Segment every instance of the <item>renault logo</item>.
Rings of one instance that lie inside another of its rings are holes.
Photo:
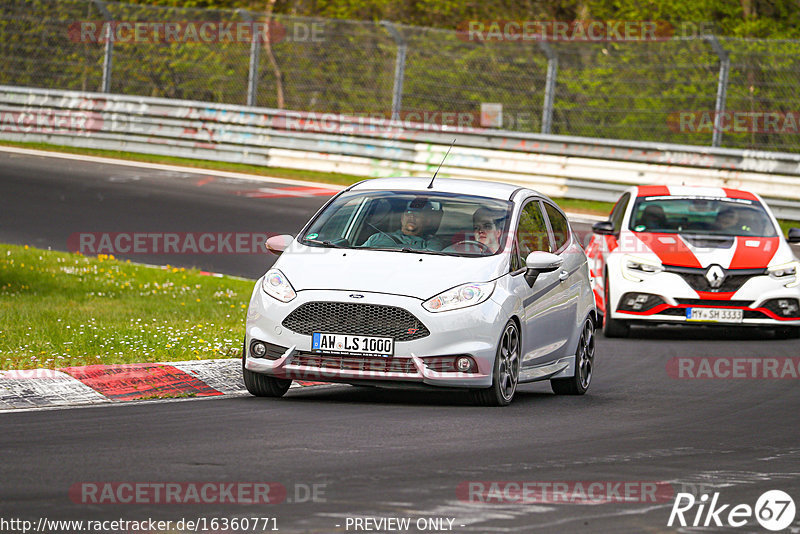
[[[726,276],[724,270],[718,265],[711,265],[706,272],[705,277],[708,282],[709,286],[714,289],[717,289],[722,286]]]

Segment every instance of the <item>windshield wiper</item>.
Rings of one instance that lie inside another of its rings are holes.
[[[321,240],[304,238],[302,242],[308,243],[312,243],[321,245],[325,247],[332,248],[349,248],[332,242],[328,240]]]
[[[398,250],[402,251],[400,252],[409,253],[431,254],[433,255],[458,256],[458,254],[450,252],[437,251],[426,249],[416,249],[409,247],[404,247]]]

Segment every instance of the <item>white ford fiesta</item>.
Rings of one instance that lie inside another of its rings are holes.
[[[404,388],[468,388],[478,404],[506,405],[512,402],[518,383],[549,379],[555,394],[583,394],[589,386],[594,368],[596,314],[586,257],[563,212],[549,199],[529,189],[505,184],[450,179],[388,178],[363,181],[342,191],[318,211],[297,236],[274,236],[267,241],[267,248],[281,257],[256,284],[248,308],[243,363],[244,381],[249,392],[257,396],[282,396],[294,379]]]
[[[626,336],[631,324],[682,324],[733,325],[774,329],[782,337],[800,337],[800,263],[787,242],[800,242],[800,230],[792,229],[785,240],[776,219],[759,196],[751,192],[726,188],[647,186],[637,186],[624,192],[607,221],[599,222],[593,227],[594,235],[587,249],[592,269],[592,279],[598,307],[603,313],[603,331],[608,338]]]

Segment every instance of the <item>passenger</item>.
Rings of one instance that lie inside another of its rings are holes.
[[[492,210],[486,207],[482,207],[477,209],[473,215],[473,224],[474,240],[484,244],[494,254],[500,247],[500,240],[502,232],[505,213],[498,210]]]
[[[717,214],[713,228],[718,231],[736,234],[742,229],[737,211],[731,208],[727,208],[722,210]]]

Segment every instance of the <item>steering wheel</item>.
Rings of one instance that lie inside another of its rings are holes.
[[[475,240],[462,240],[448,247],[445,250],[453,249],[455,251],[464,251],[466,248],[466,246],[476,246],[480,247],[482,254],[494,254],[490,247],[483,243],[479,241]]]

